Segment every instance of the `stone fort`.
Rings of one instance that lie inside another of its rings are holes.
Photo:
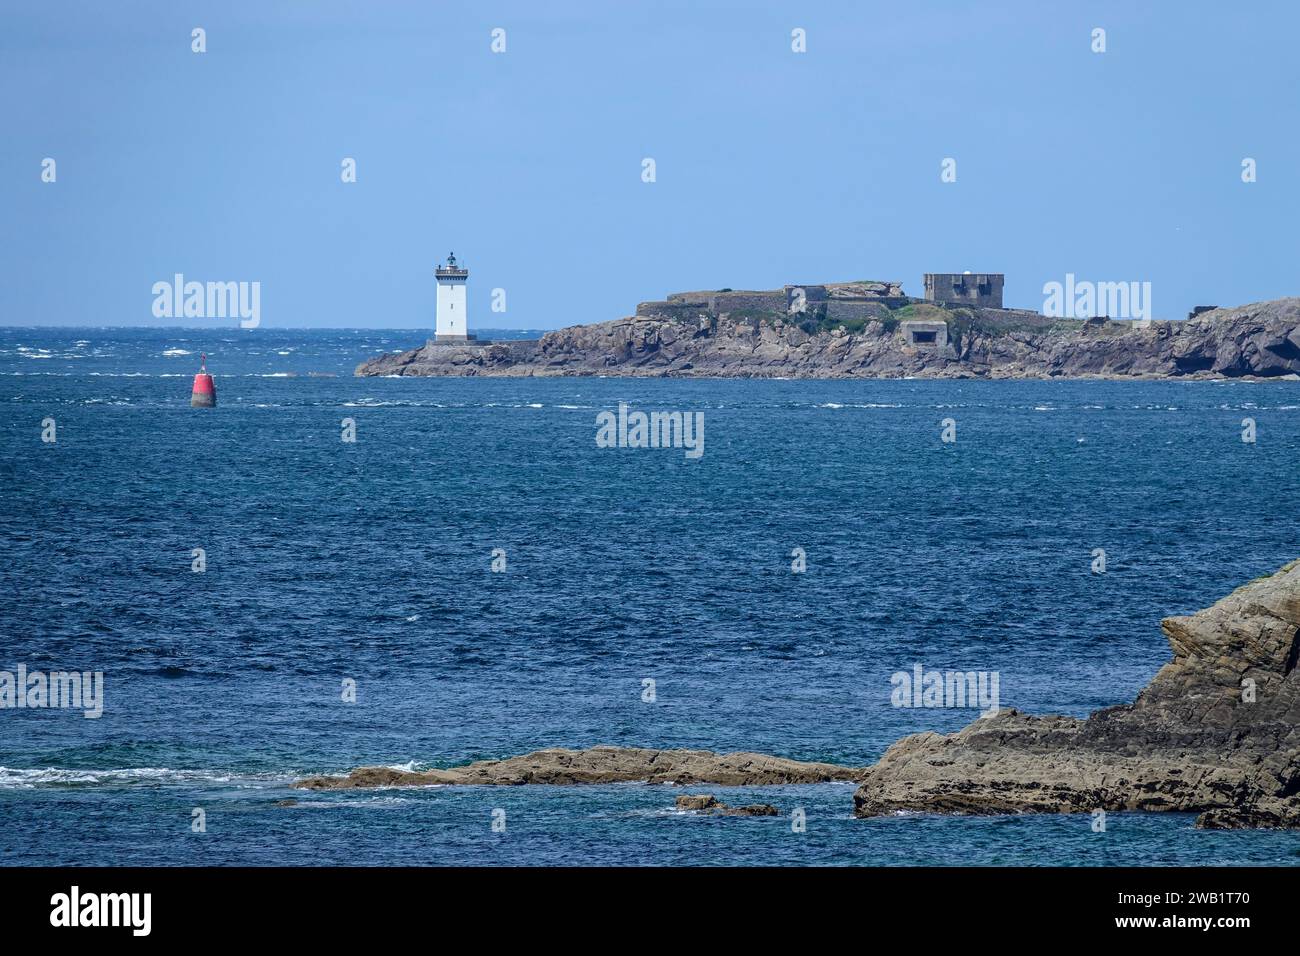
[[[834,321],[888,317],[890,310],[918,302],[995,309],[1003,309],[1003,274],[924,274],[924,300],[905,295],[900,282],[868,281],[827,284],[787,285],[780,289],[759,291],[727,289],[669,294],[666,300],[639,303],[635,314],[644,316],[703,311],[714,313],[767,314],[779,313],[789,315],[806,313]]]

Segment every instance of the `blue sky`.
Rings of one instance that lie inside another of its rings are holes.
[[[263,326],[432,327],[435,263],[453,248],[470,270],[470,327],[546,328],[618,318],[671,291],[885,278],[920,296],[924,271],[1004,271],[1007,305],[1040,309],[1045,281],[1151,281],[1155,318],[1181,318],[1193,304],[1236,304],[1300,293],[1296,262],[1300,13],[1290,3],[1088,3],[441,2],[245,2],[71,3],[6,0],[0,43],[0,206],[3,210],[0,324],[232,326],[234,320],[153,318],[151,285],[181,271],[189,280],[260,281]],[[357,183],[340,182],[342,158],[356,158]],[[207,53],[191,53],[192,28],[207,30]],[[506,289],[506,313],[489,311],[491,289]],[[1258,182],[1241,182],[1242,158],[1256,159]],[[957,182],[939,181],[943,158],[957,160]],[[792,29],[806,29],[807,53],[791,52]],[[43,158],[57,160],[57,182],[41,182]],[[641,182],[642,158],[655,159],[657,182]],[[491,52],[491,30],[506,30],[506,53]],[[1093,28],[1106,29],[1106,53],[1091,52]]]

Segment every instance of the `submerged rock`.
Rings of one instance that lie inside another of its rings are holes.
[[[1300,827],[1300,674],[1295,670],[1300,649],[1300,560],[1269,576],[1255,580],[1194,615],[1164,619],[1161,626],[1175,654],[1132,703],[1100,710],[1084,720],[1059,716],[1030,717],[1009,709],[975,722],[955,734],[920,733],[897,741],[866,774],[854,796],[854,815],[870,817],[902,811],[979,814],[1137,810],[1199,812],[1198,826],[1209,828]]]
[[[706,794],[704,795],[681,795],[676,797],[675,804],[677,809],[685,811],[707,811],[724,806],[714,796]]]
[[[803,762],[761,754],[744,752],[725,754],[693,750],[665,750],[604,746],[580,750],[553,748],[500,760],[486,760],[444,770],[410,771],[384,767],[363,767],[344,777],[319,776],[300,780],[293,786],[310,789],[345,789],[390,786],[449,785],[596,784],[631,782],[741,786],[814,783],[855,780],[862,770],[824,763]]]
[[[712,794],[682,795],[676,798],[675,805],[678,810],[711,813],[717,813],[727,816],[776,816],[780,813],[773,805],[761,804],[732,807],[717,800]]]

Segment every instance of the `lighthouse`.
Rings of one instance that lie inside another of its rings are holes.
[[[194,379],[192,390],[191,406],[197,408],[212,408],[216,406],[216,394],[215,385],[212,377],[206,370],[206,354],[202,354],[201,359],[201,367]]]
[[[437,283],[435,343],[469,343],[474,338],[468,335],[467,324],[467,287],[468,270],[458,265],[454,253],[449,253],[446,265],[436,266],[435,273]]]

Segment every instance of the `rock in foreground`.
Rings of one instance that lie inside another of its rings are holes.
[[[477,761],[461,767],[414,772],[382,767],[361,767],[345,777],[320,776],[297,781],[296,787],[319,790],[397,786],[446,785],[601,784],[633,782],[746,786],[814,783],[857,780],[863,771],[831,764],[803,762],[755,753],[718,754],[708,751],[651,749],[599,746],[581,750],[553,748],[500,760]]]
[[[1104,709],[1083,720],[1061,716],[1029,717],[1012,710],[978,720],[955,734],[920,733],[896,742],[866,774],[854,797],[856,816],[871,817],[902,811],[979,814],[1140,810],[1200,812],[1197,825],[1205,828],[1300,827],[1300,676],[1295,672],[1300,645],[1300,560],[1243,587],[1193,616],[1166,618],[1161,625],[1175,655],[1131,704]]]

